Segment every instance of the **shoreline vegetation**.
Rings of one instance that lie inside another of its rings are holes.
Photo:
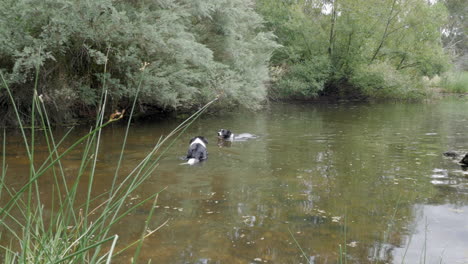
[[[468,66],[462,61],[467,41],[461,26],[463,21],[462,2],[454,0],[431,2],[423,0],[410,1],[378,0],[359,2],[348,0],[331,1],[205,0],[111,1],[107,0],[87,1],[56,0],[39,2],[32,6],[24,1],[7,0],[0,2],[0,69],[11,91],[21,120],[30,123],[33,88],[37,80],[37,92],[50,114],[50,123],[60,125],[86,122],[94,117],[99,110],[101,88],[104,84],[108,89],[108,115],[118,109],[129,109],[135,97],[136,89],[140,81],[141,89],[134,115],[137,119],[185,116],[204,105],[214,97],[219,95],[219,101],[210,108],[212,112],[240,107],[255,110],[262,108],[268,101],[312,101],[330,98],[369,101],[412,101],[425,100],[438,92],[468,94]],[[2,83],[0,91],[0,127],[18,127],[17,118]],[[139,75],[142,65],[147,68],[144,79],[140,80]],[[42,69],[36,78],[36,64]],[[102,72],[104,64],[108,68]]]

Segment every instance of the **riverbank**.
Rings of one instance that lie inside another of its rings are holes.
[[[455,92],[439,87],[430,87],[426,96],[416,99],[410,99],[406,100],[398,99],[372,98],[360,96],[340,96],[336,95],[332,96],[321,96],[305,99],[270,98],[263,102],[260,109],[255,110],[243,109],[249,112],[254,112],[263,111],[275,103],[298,104],[313,104],[346,103],[358,103],[365,104],[369,103],[374,104],[392,102],[417,102],[439,100],[448,97],[468,97],[468,92]],[[137,112],[132,118],[133,122],[137,123],[154,122],[160,122],[166,120],[175,120],[182,121],[198,110],[196,108],[190,109],[164,109],[146,106],[144,112]],[[51,123],[56,127],[91,126],[95,125],[96,115],[80,115],[69,119],[69,122]],[[240,106],[228,108],[227,109],[220,105],[214,105],[205,111],[205,116],[221,116],[225,114],[240,111],[243,107]],[[128,109],[123,108],[119,110],[110,111],[105,115],[109,117],[116,111],[121,111],[125,109],[127,114],[123,116],[123,120],[128,118]],[[13,124],[8,126],[0,126],[0,128],[15,129]],[[88,113],[95,113],[93,111]]]

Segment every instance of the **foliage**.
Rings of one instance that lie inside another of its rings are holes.
[[[144,63],[148,63],[148,73],[141,86],[140,109],[150,106],[163,109],[190,109],[204,104],[216,95],[221,95],[229,105],[243,105],[254,109],[266,98],[265,83],[268,79],[268,63],[273,49],[277,47],[272,34],[262,30],[262,19],[253,9],[253,2],[249,0],[193,0],[123,1],[101,0],[92,1],[78,0],[50,0],[35,2],[33,6],[29,0],[5,0],[0,2],[0,66],[14,94],[23,119],[29,119],[30,101],[34,79],[34,65],[39,63],[44,70],[39,76],[40,82],[38,93],[42,95],[56,122],[75,116],[88,115],[95,112],[100,92],[101,80],[105,79],[112,108],[126,108],[133,97],[140,70]],[[10,117],[12,112],[3,92],[0,96],[0,108]],[[101,71],[107,62],[105,74]]]
[[[307,98],[316,97],[323,90],[329,74],[329,63],[327,59],[323,57],[316,57],[316,60],[312,61],[305,61],[296,63],[291,66],[284,75],[279,82],[276,83],[273,88],[277,94],[278,97]]]
[[[421,83],[411,78],[411,75],[405,73],[397,70],[387,63],[378,63],[370,65],[363,65],[362,68],[356,69],[352,77],[349,81],[352,86],[360,89],[359,93],[367,97],[379,99],[385,99],[404,98],[409,100],[416,99],[425,93],[422,88]]]
[[[274,31],[283,47],[275,51],[272,62],[285,68],[295,68],[291,66],[306,61],[322,61],[325,56],[329,62],[329,73],[326,79],[324,92],[329,94],[337,92],[355,96],[357,92],[365,92],[366,96],[380,95],[384,86],[386,96],[414,97],[420,84],[412,80],[421,80],[422,75],[431,77],[448,70],[449,60],[441,45],[441,28],[446,22],[446,9],[442,3],[431,4],[423,0],[409,1],[383,0],[335,0],[327,1],[323,0],[275,1],[259,0],[257,10],[265,16],[268,28]],[[290,74],[275,84],[285,90],[308,86],[309,79],[299,80],[295,74]],[[308,72],[314,72],[319,68],[311,64]],[[402,89],[407,83],[417,87]],[[371,83],[377,81],[390,83]],[[384,71],[379,74],[376,69]],[[283,94],[287,96],[295,93]]]
[[[466,19],[466,15],[468,12],[468,6],[465,0],[442,0],[447,9],[449,13],[449,18],[446,24],[444,25],[442,38],[444,46],[453,56],[459,62],[459,66],[461,70],[468,70],[468,63],[466,62],[466,58],[468,50],[468,39],[466,34],[466,30],[468,27],[468,20]]]
[[[441,86],[443,90],[447,92],[458,93],[468,93],[468,72],[464,71],[462,72],[448,72],[442,79]]]

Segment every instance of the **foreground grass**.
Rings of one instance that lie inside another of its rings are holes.
[[[115,173],[109,191],[97,197],[92,196],[94,178],[100,150],[101,133],[109,124],[121,120],[125,113],[115,113],[108,119],[104,116],[107,97],[104,79],[100,106],[95,125],[89,132],[74,142],[61,153],[57,149],[63,148],[71,129],[59,140],[53,135],[47,112],[40,95],[36,93],[37,81],[35,86],[32,101],[31,130],[25,129],[15,104],[15,100],[0,70],[2,85],[1,89],[6,89],[11,104],[15,112],[27,155],[29,167],[29,176],[27,181],[18,191],[4,184],[11,181],[6,162],[6,142],[7,132],[3,130],[3,139],[0,186],[0,195],[2,201],[0,211],[0,239],[7,242],[0,246],[0,257],[4,263],[109,263],[121,253],[134,249],[132,263],[137,263],[139,252],[144,239],[155,232],[165,224],[150,230],[149,224],[153,214],[151,209],[142,229],[140,238],[132,243],[120,245],[118,234],[112,233],[113,227],[119,223],[121,219],[136,208],[147,202],[152,202],[154,209],[159,194],[164,188],[145,198],[140,202],[130,207],[125,206],[127,198],[133,194],[153,173],[161,157],[185,131],[216,99],[210,102],[183,122],[165,137],[161,138],[133,170],[125,175],[121,175],[120,169],[132,118],[141,83],[138,87],[129,116],[119,160],[116,164]],[[62,163],[63,158],[79,145],[83,147],[80,166],[76,175],[65,175],[66,169]],[[36,132],[40,130],[48,148],[48,157],[37,166],[39,161],[35,158]],[[42,202],[45,198],[39,191],[41,187],[39,181],[40,177],[53,177],[52,193],[47,193],[47,200],[53,201],[50,208],[46,208]],[[78,191],[78,185],[83,182],[89,182],[85,189],[86,201],[81,205],[77,198],[77,192],[83,192],[82,187]]]

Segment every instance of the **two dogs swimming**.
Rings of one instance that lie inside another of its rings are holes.
[[[202,136],[198,136],[191,139],[189,143],[189,148],[185,159],[187,162],[181,164],[187,164],[192,165],[207,159],[207,146],[208,142],[206,138]],[[245,141],[249,139],[257,138],[257,136],[248,133],[236,134],[233,133],[229,130],[225,129],[221,129],[217,132],[218,138],[222,142]],[[468,167],[468,154],[465,154],[462,158],[458,163],[463,167]],[[444,152],[444,156],[455,158],[460,158],[460,154],[453,151]]]
[[[187,154],[185,158],[188,162],[182,164],[192,165],[207,159],[207,146],[208,142],[206,138],[202,136],[198,136],[193,138],[189,142],[189,148]],[[232,142],[233,141],[244,141],[250,139],[258,137],[249,133],[235,134],[228,130],[224,129],[220,129],[217,134],[220,140]]]

